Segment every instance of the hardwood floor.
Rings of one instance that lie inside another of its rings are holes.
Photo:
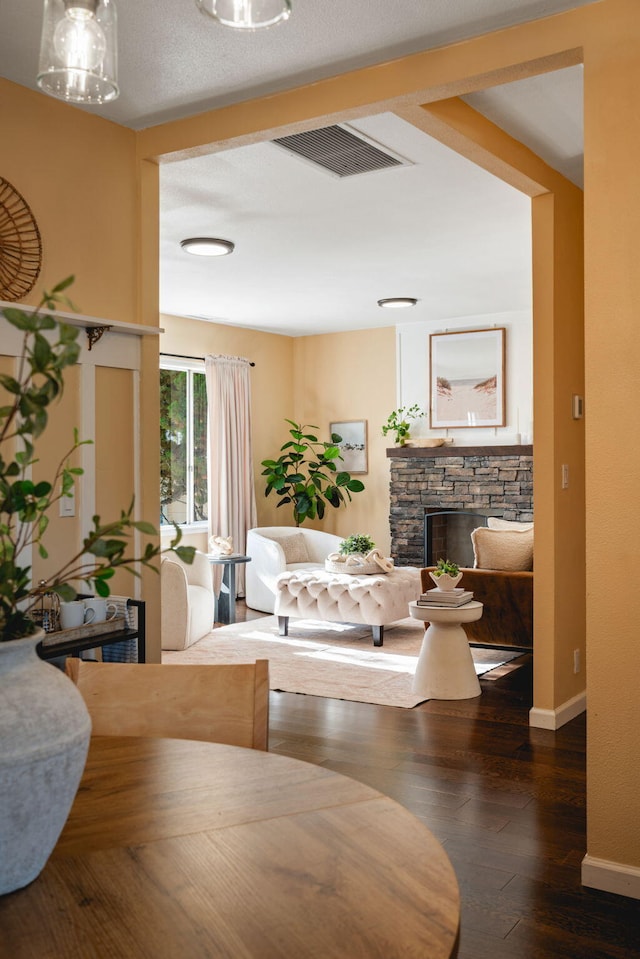
[[[445,847],[458,877],[462,902],[460,959],[632,959],[640,956],[640,902],[583,888],[580,883],[580,864],[585,851],[585,716],[579,717],[556,732],[529,728],[528,719],[532,686],[531,660],[525,666],[496,681],[481,681],[482,697],[458,702],[431,701],[410,710],[285,693],[271,692],[270,750],[338,770],[400,801],[428,826]],[[256,614],[240,610],[240,617],[253,618]]]

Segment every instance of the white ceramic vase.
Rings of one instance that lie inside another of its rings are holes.
[[[40,659],[36,652],[36,645],[44,635],[40,632],[29,637],[8,642],[0,642],[0,895],[20,889],[36,878],[44,867],[64,826],[77,791],[86,760],[91,729],[91,722],[84,700],[71,680],[59,669]]]
[[[444,573],[437,577],[433,572],[428,573],[438,589],[445,591],[449,591],[455,588],[461,579],[463,574],[459,573],[455,576],[451,576],[450,574]]]

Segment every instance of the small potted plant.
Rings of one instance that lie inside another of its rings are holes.
[[[375,546],[373,539],[368,534],[352,534],[340,542],[338,551],[330,554],[325,561],[325,568],[328,572],[359,574],[387,573],[393,569],[393,560],[383,556]]]
[[[403,446],[410,435],[410,420],[418,419],[424,416],[424,412],[416,403],[409,407],[402,407],[392,412],[389,416],[387,422],[382,428],[383,435],[386,436],[389,432],[393,432],[396,444]]]
[[[455,588],[462,577],[459,567],[456,563],[440,558],[437,562],[435,570],[431,571],[429,574],[439,590],[449,591]]]
[[[341,542],[338,551],[341,555],[359,555],[366,556],[371,550],[375,548],[375,543],[371,537],[365,534],[352,534]]]

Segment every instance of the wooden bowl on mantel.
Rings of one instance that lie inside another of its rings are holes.
[[[444,438],[418,438],[407,440],[404,445],[408,447],[424,448],[433,447],[439,447],[444,445],[448,441]]]

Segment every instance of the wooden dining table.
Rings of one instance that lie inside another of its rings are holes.
[[[0,956],[15,959],[284,959],[360,959],[364,957],[446,959],[457,954],[460,905],[456,878],[446,853],[429,829],[398,803],[367,786],[329,769],[272,753],[212,743],[169,739],[94,737],[85,770],[68,822],[42,874],[26,888],[0,898]]]

